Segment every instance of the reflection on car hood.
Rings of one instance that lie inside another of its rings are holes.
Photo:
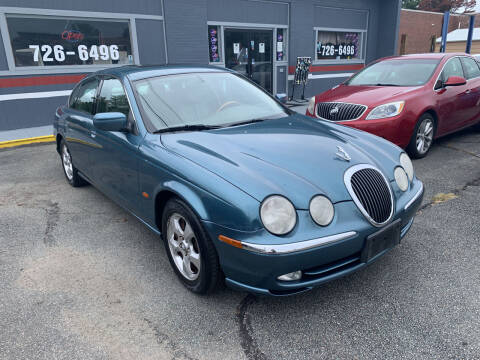
[[[351,200],[343,181],[343,176],[346,169],[360,163],[372,164],[382,169],[387,177],[392,178],[394,163],[398,162],[399,148],[384,140],[363,132],[343,126],[315,120],[301,115],[293,115],[285,118],[215,130],[196,132],[182,132],[161,134],[161,140],[167,148],[209,170],[228,181],[260,201],[270,194],[280,194],[289,198],[298,209],[307,209],[312,196],[316,194],[325,194],[334,202]],[[338,145],[351,157],[350,161],[343,160],[336,155]]]
[[[407,87],[385,86],[352,86],[340,85],[321,94],[316,97],[317,102],[342,102],[366,105],[371,108],[382,104],[399,100],[406,100],[404,96],[409,96],[413,93],[421,89],[421,87]]]

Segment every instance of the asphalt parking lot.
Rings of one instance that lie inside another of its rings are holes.
[[[426,183],[426,195],[413,227],[401,245],[367,269],[304,294],[285,298],[262,298],[226,289],[205,297],[197,296],[186,290],[175,277],[160,240],[139,222],[92,187],[73,189],[66,182],[53,144],[0,150],[0,359],[317,359],[480,359],[480,133],[467,130],[438,141],[427,158],[414,162],[418,177]]]

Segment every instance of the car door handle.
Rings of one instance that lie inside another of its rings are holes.
[[[467,89],[465,92],[465,94],[469,94],[473,91],[471,89]]]
[[[95,131],[91,131],[90,134],[91,137],[94,138],[95,138],[97,134],[96,133]]]

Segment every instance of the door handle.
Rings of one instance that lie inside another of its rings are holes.
[[[91,137],[94,138],[95,138],[97,134],[96,133],[95,131],[91,131],[90,134]]]
[[[465,94],[469,94],[473,91],[471,89],[467,89],[465,92]]]

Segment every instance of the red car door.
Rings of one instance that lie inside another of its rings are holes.
[[[462,57],[461,59],[464,70],[465,76],[467,80],[467,88],[466,93],[467,101],[465,115],[460,124],[461,127],[466,127],[475,123],[476,123],[480,116],[480,69],[477,62],[473,58],[467,57]]]
[[[434,93],[434,98],[437,105],[439,120],[437,126],[437,135],[443,135],[452,132],[461,127],[463,120],[467,115],[469,102],[469,93],[467,84],[459,86],[455,86],[445,87],[443,84],[447,81],[450,76],[457,76],[464,77],[463,67],[459,57],[453,57],[446,62],[437,82],[435,85]]]

